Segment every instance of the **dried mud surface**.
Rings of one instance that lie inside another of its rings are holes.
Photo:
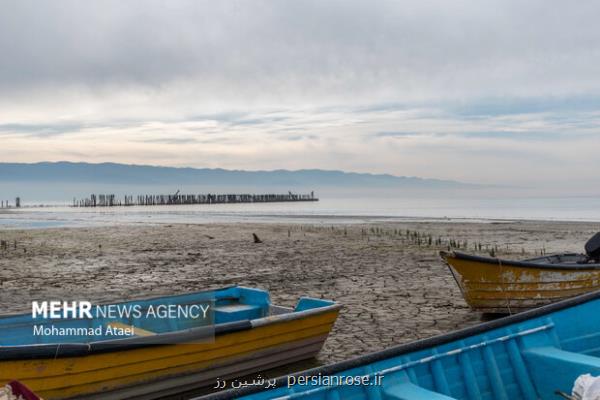
[[[446,249],[449,242],[458,243],[472,252],[482,244],[482,252],[493,247],[498,254],[518,258],[530,257],[541,252],[581,251],[586,240],[599,228],[598,224],[546,222],[469,223],[413,222],[397,223],[342,225],[227,224],[133,226],[0,231],[0,239],[6,241],[8,249],[0,249],[0,313],[30,311],[30,301],[67,297],[102,302],[190,291],[235,284],[264,288],[271,292],[273,303],[292,307],[300,296],[312,296],[336,300],[345,306],[316,363],[329,363],[479,323],[481,316],[468,309],[452,277],[438,255],[439,250]],[[253,242],[251,233],[255,233],[264,241],[260,245]],[[307,364],[297,364],[296,369],[304,368]]]

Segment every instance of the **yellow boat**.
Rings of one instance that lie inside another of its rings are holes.
[[[179,310],[205,303],[212,307],[210,321],[201,321],[195,316],[149,320],[132,314],[121,317],[106,316],[107,305],[98,305],[91,308],[92,320],[84,317],[46,320],[38,324],[32,313],[0,317],[0,384],[17,379],[46,400],[79,398],[92,399],[152,399],[216,384],[216,379],[228,379],[313,357],[319,352],[337,317],[341,306],[334,302],[319,299],[301,298],[294,309],[271,305],[267,291],[240,287],[231,287],[213,291],[120,303],[116,306],[134,306],[141,310],[158,309],[159,305],[177,306]],[[84,331],[78,331],[76,336],[64,336],[49,330],[54,326],[57,330],[70,328],[103,329],[103,334],[82,337]],[[98,316],[100,307],[105,307],[102,316]],[[50,333],[44,337],[43,328]]]
[[[586,254],[576,254],[572,253],[556,254],[519,261],[465,254],[457,251],[439,253],[447,264],[459,287],[468,305],[473,309],[481,312],[510,314],[533,308],[591,291],[600,289],[600,232],[586,244]]]

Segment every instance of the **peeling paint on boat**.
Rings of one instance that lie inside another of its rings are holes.
[[[541,306],[556,301],[589,292],[600,288],[600,266],[596,264],[558,264],[549,266],[537,265],[532,262],[516,262],[488,257],[470,256],[455,252],[441,254],[452,273],[468,305],[475,310],[492,313],[513,313]]]

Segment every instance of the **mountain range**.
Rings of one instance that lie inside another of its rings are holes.
[[[18,195],[25,195],[39,199],[68,199],[74,196],[88,195],[92,193],[138,194],[145,193],[170,193],[180,190],[185,193],[229,192],[229,193],[307,191],[328,192],[337,191],[359,193],[366,190],[467,189],[481,187],[477,185],[445,180],[389,175],[391,174],[374,174],[315,169],[255,171],[200,168],[187,168],[109,163],[40,162],[38,163],[0,163],[0,195],[7,197]]]

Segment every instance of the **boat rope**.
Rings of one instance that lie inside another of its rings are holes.
[[[505,287],[506,283],[503,268],[504,266],[501,259],[499,257],[498,260],[500,268],[501,278],[502,276],[501,285],[501,290],[504,295],[507,309],[508,309],[509,315],[513,315],[510,305],[510,300],[508,295],[505,291]]]
[[[451,356],[455,356],[459,354],[499,343],[501,343],[521,337],[537,333],[550,329],[554,327],[553,322],[548,324],[499,337],[494,339],[484,341],[471,345],[459,348],[442,353],[436,354],[392,367],[374,372],[366,375],[360,376],[360,379],[366,379],[370,380],[376,376],[384,376],[387,374],[397,372],[405,369],[410,368]],[[286,400],[295,399],[330,390],[339,386],[343,386],[344,382],[338,382],[334,384],[323,386],[279,397],[273,398],[273,400]]]
[[[56,349],[55,356],[54,354],[54,359],[57,359],[59,354],[60,346],[62,344],[58,343]]]

